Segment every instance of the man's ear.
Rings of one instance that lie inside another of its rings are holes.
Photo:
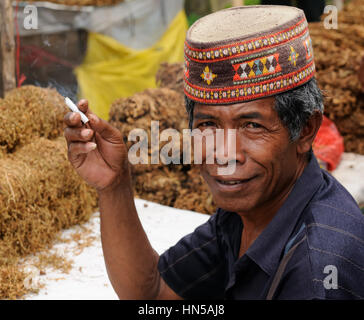
[[[304,154],[308,152],[311,148],[312,144],[321,125],[323,117],[322,113],[318,111],[316,111],[311,115],[301,133],[300,137],[297,142],[297,153],[300,154]]]

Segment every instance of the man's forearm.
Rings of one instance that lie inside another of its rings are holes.
[[[124,184],[110,190],[106,190],[99,192],[99,203],[101,218],[101,237],[105,261],[108,274],[113,287],[120,299],[153,299],[157,297],[159,290],[160,277],[157,268],[158,256],[151,246],[138,217],[134,202],[133,193],[129,184]]]

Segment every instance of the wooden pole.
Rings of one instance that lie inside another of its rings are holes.
[[[1,20],[0,18],[1,38],[2,67],[2,73],[4,96],[9,91],[16,87],[15,64],[15,50],[14,27],[14,21],[12,5],[12,0],[0,0],[0,12]]]

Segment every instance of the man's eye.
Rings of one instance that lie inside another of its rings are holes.
[[[211,121],[205,121],[207,122],[203,122],[199,124],[198,123],[198,127],[208,127],[215,126],[215,123]]]
[[[248,122],[245,127],[252,129],[264,128],[263,127],[263,126],[255,122]]]

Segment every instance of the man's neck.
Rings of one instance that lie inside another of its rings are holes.
[[[255,240],[262,232],[274,217],[285,201],[292,190],[297,180],[301,175],[303,171],[307,164],[305,160],[299,166],[290,184],[287,185],[282,191],[274,200],[259,207],[250,212],[238,213],[242,219],[244,228],[241,237],[241,243],[239,253],[239,258],[243,255]]]

